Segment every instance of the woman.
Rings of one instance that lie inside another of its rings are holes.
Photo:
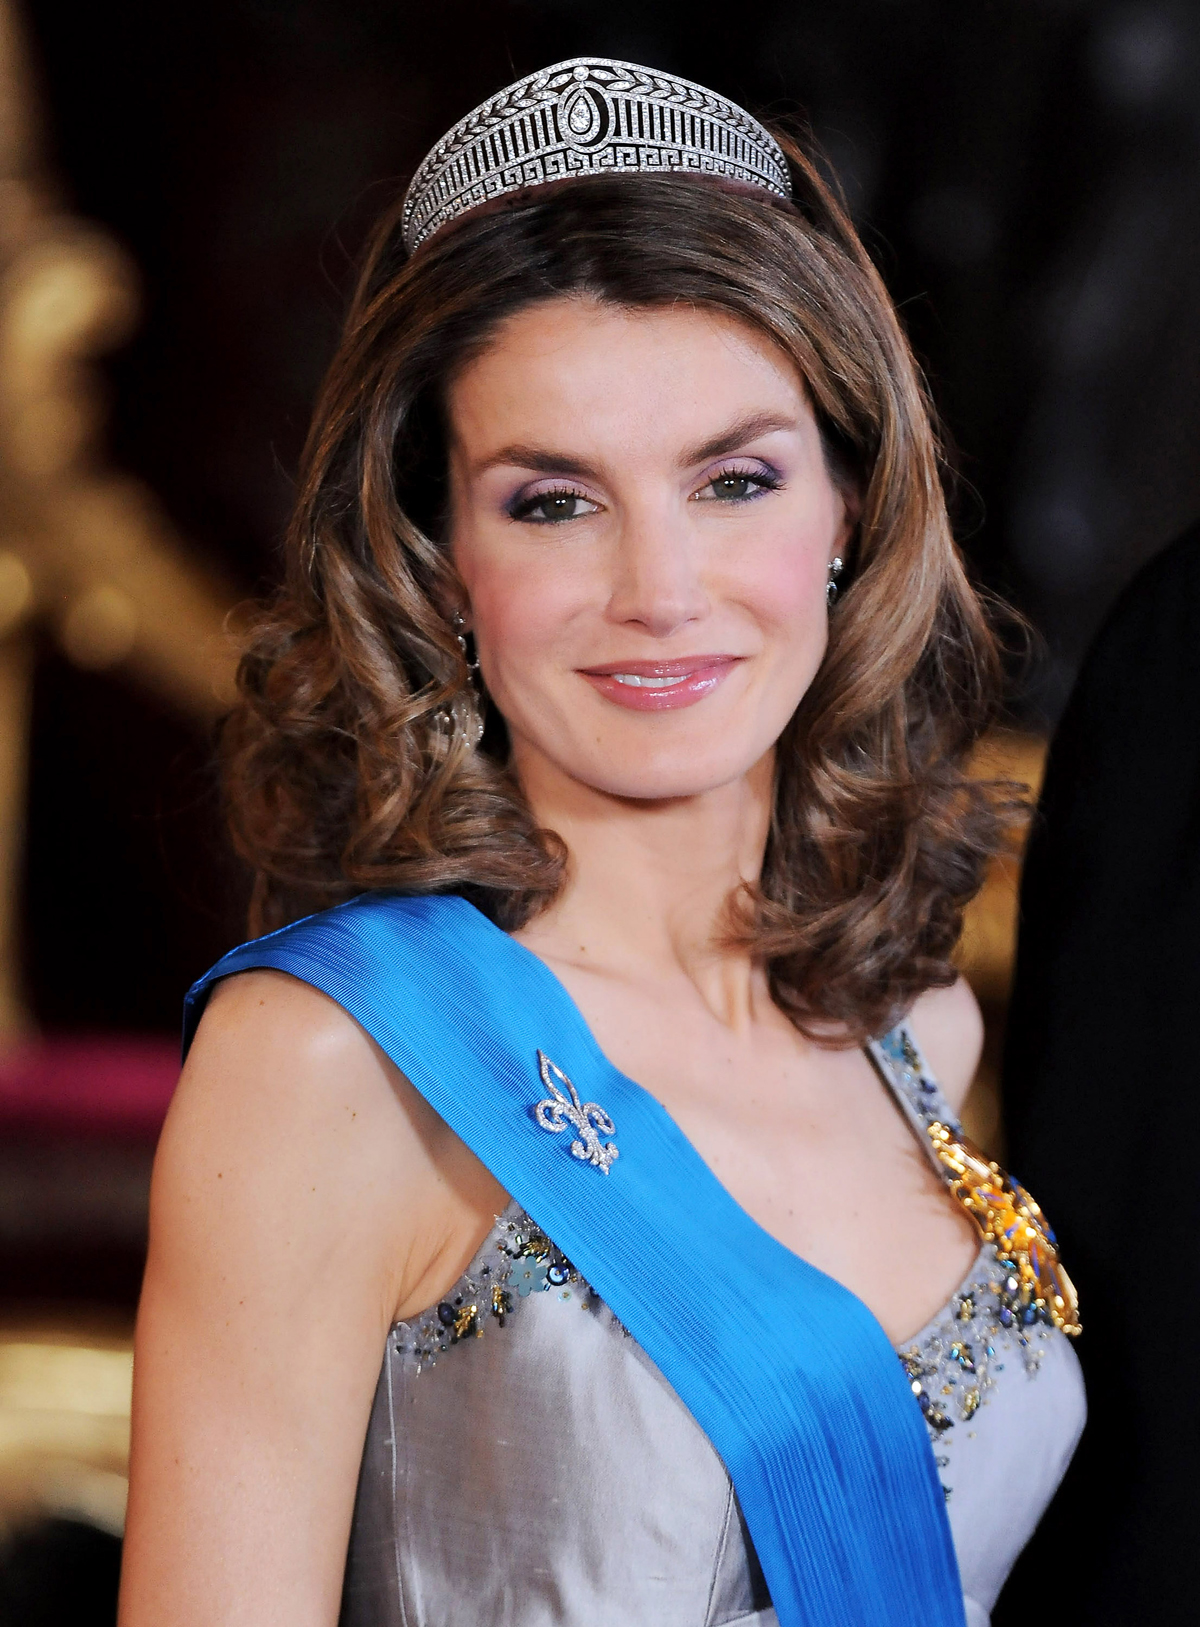
[[[949,537],[925,403],[893,310],[853,230],[805,160],[712,92],[625,63],[564,63],[511,87],[456,126],[421,166],[401,210],[381,224],[315,419],[281,597],[261,623],[226,744],[234,829],[259,878],[253,940],[192,991],[196,1035],[155,1168],[150,1259],[138,1332],[134,1451],[122,1623],[508,1623],[980,1622],[1062,1471],[1083,1421],[1070,1290],[1029,1199],[964,1147],[954,1117],[978,1058],[980,1017],[948,959],[1002,818],[961,766],[992,704],[996,651]]]

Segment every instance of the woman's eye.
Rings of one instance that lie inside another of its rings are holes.
[[[540,494],[518,502],[511,511],[513,519],[538,523],[559,523],[579,518],[596,511],[597,505],[577,493],[563,492],[549,492]]]
[[[705,483],[695,495],[698,500],[707,501],[741,502],[751,500],[774,488],[776,484],[764,473],[729,472],[717,476]]]

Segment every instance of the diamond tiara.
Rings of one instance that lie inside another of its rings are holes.
[[[766,128],[736,104],[703,87],[667,73],[609,59],[581,58],[561,62],[524,78],[490,98],[456,124],[423,159],[408,189],[402,209],[401,232],[409,254],[457,217],[508,194],[580,176],[627,173],[706,174],[757,186],[782,199],[792,196],[785,156]]]

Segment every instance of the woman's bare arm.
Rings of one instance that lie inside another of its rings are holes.
[[[321,994],[282,974],[256,971],[219,986],[203,1021],[163,1132],[152,1186],[150,1251],[137,1331],[130,1500],[122,1583],[120,1627],[332,1627],[337,1620],[345,1555],[366,1424],[390,1322],[425,1307],[455,1280],[504,1200],[499,1188],[347,1015]]]

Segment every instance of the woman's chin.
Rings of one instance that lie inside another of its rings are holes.
[[[547,796],[554,800],[553,782],[564,780],[604,796],[639,802],[670,801],[695,798],[729,787],[753,772],[771,753],[788,717],[755,715],[741,708],[735,718],[707,715],[703,727],[693,726],[702,708],[692,708],[690,719],[679,713],[673,719],[638,719],[639,727],[613,727],[611,719],[601,719],[595,727],[563,726],[561,715],[550,719],[551,727],[527,728],[509,726],[516,774],[537,805]]]
[[[744,750],[725,753],[692,753],[648,756],[640,760],[634,755],[576,764],[568,771],[578,782],[603,795],[634,801],[676,801],[696,798],[723,789],[746,777],[761,758],[762,752],[749,758]]]

